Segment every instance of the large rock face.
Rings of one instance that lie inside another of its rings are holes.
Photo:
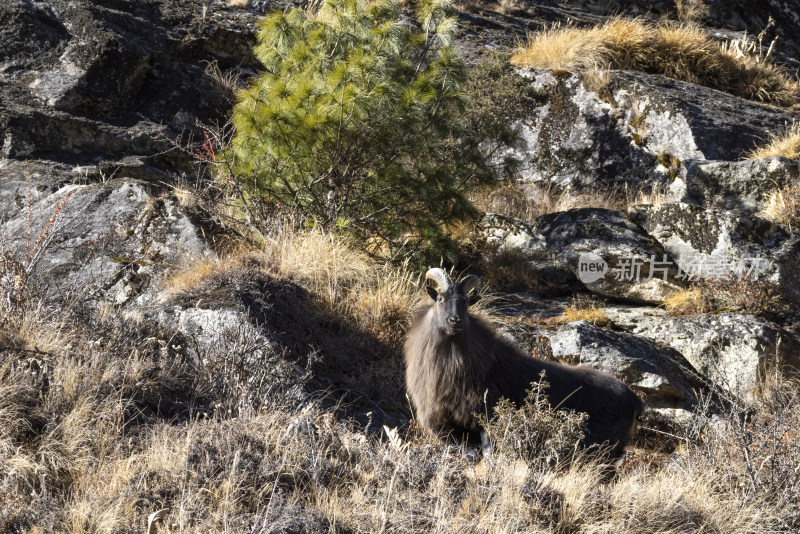
[[[661,345],[670,347],[678,352],[685,358],[704,380],[743,398],[747,398],[755,394],[762,379],[778,371],[796,374],[800,360],[800,341],[796,335],[779,326],[764,319],[746,315],[726,313],[695,315],[676,317],[665,314],[662,310],[645,311],[619,307],[606,308],[606,315],[616,324],[632,334],[647,338]]]
[[[796,301],[800,296],[800,271],[796,268],[800,257],[800,241],[785,230],[771,221],[737,212],[708,209],[696,205],[677,203],[658,205],[640,205],[629,208],[629,216],[663,245],[665,249],[690,280],[698,280],[731,277],[742,277],[754,281],[765,281],[778,284],[784,296]]]
[[[641,303],[660,304],[672,293],[683,287],[684,282],[678,278],[678,270],[661,245],[637,225],[627,220],[623,213],[610,210],[585,208],[540,216],[533,224],[494,214],[486,214],[478,225],[479,235],[490,245],[517,250],[530,262],[530,270],[551,288],[560,284],[568,286],[578,280],[589,290],[599,295]]]
[[[515,155],[523,162],[523,179],[533,181],[546,181],[562,187],[615,186],[638,182],[659,183],[665,182],[665,173],[659,169],[656,155],[640,148],[632,142],[628,126],[620,123],[619,111],[615,105],[602,99],[596,92],[585,89],[580,76],[567,74],[556,76],[545,70],[524,70],[524,74],[530,77],[533,84],[553,94],[549,103],[542,107],[534,117],[521,118],[520,131],[522,142]]]
[[[192,156],[175,148],[175,139],[199,131],[198,122],[224,121],[230,109],[231,88],[222,86],[209,65],[246,74],[257,65],[252,53],[257,12],[230,9],[227,2],[210,3],[191,0],[54,0],[50,2],[10,0],[0,6],[0,196],[3,250],[24,259],[34,248],[41,231],[47,230],[46,252],[29,271],[48,285],[53,294],[73,287],[116,304],[140,304],[155,299],[160,281],[170,267],[213,255],[196,220],[180,207],[169,186],[178,172],[196,172]],[[58,212],[54,225],[46,222]]]
[[[622,71],[613,75],[608,88],[619,108],[630,121],[632,133],[637,133],[642,147],[656,154],[669,154],[682,160],[737,160],[765,140],[768,134],[779,132],[797,116],[792,112],[772,106],[742,99],[725,92],[661,76]]]
[[[748,195],[742,202],[761,195],[763,188],[785,183],[798,173],[793,165],[744,163],[720,170],[708,161],[737,161],[771,134],[781,131],[797,117],[794,113],[767,105],[747,101],[723,92],[657,75],[619,71],[610,72],[607,84],[599,88],[592,86],[583,75],[530,69],[522,71],[538,87],[544,88],[553,95],[549,103],[538,111],[536,116],[521,118],[520,126],[523,142],[516,154],[524,163],[524,180],[543,181],[574,189],[590,186],[609,189],[631,186],[635,188],[658,186],[671,188],[676,198],[704,199],[704,187],[712,181],[720,185],[708,188],[713,196],[720,189],[730,200],[743,191]],[[759,169],[756,175],[748,179],[748,169]],[[765,176],[773,181],[768,184],[759,179]],[[704,163],[699,167],[688,164],[695,161]],[[687,179],[687,167],[692,171]]]
[[[223,119],[229,105],[205,66],[214,62],[222,68],[253,68],[256,64],[250,48],[254,42],[255,13],[207,8],[210,4],[198,1],[152,0],[118,0],[103,2],[55,0],[47,3],[11,0],[0,5],[0,88],[0,156],[16,158],[45,158],[87,163],[99,157],[114,158],[136,154],[150,157],[169,148],[164,138],[195,126],[195,120],[207,121]]]
[[[115,304],[146,304],[157,300],[159,285],[164,279],[168,267],[174,267],[213,257],[214,253],[201,237],[201,232],[184,210],[170,196],[148,184],[130,180],[111,181],[105,184],[80,185],[67,182],[72,177],[68,172],[61,175],[62,183],[39,179],[34,175],[25,180],[6,181],[0,189],[0,210],[4,215],[3,231],[5,239],[3,248],[18,258],[34,258],[36,263],[27,266],[35,282],[46,287],[46,292],[52,296],[76,293],[95,301],[103,300]]]
[[[577,359],[577,363],[602,369],[624,380],[635,389],[644,393],[649,408],[687,409],[694,405],[699,384],[692,367],[680,353],[671,348],[661,346],[649,339],[626,333],[612,332],[596,327],[585,321],[579,321],[568,325],[549,335],[553,356],[557,359]]]
[[[734,161],[691,162],[688,166],[682,179],[677,180],[673,187],[676,196],[688,202],[740,210],[752,213],[759,211],[770,193],[800,180],[800,160],[779,157],[752,160]]]

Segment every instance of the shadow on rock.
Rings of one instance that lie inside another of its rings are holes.
[[[151,315],[162,323],[171,323],[192,339],[200,360],[212,374],[223,375],[217,385],[223,393],[237,398],[238,408],[248,405],[256,409],[267,407],[276,401],[288,401],[299,405],[310,399],[318,400],[326,407],[335,408],[340,415],[354,418],[369,431],[378,431],[382,425],[401,426],[407,423],[409,413],[405,400],[400,344],[382,340],[347,319],[326,311],[307,290],[295,283],[277,278],[265,272],[261,261],[252,257],[239,266],[210,275],[196,288],[177,297]]]

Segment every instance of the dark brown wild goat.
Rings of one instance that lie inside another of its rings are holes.
[[[485,321],[468,313],[468,297],[480,284],[478,277],[468,276],[455,285],[444,270],[437,268],[428,271],[426,278],[438,284],[438,289],[427,287],[433,302],[415,313],[404,347],[407,390],[415,410],[418,423],[424,428],[438,435],[451,435],[457,439],[466,436],[474,440],[482,431],[474,414],[488,412],[491,417],[494,405],[503,396],[520,406],[532,384],[538,381],[543,370],[549,386],[547,395],[551,405],[588,414],[584,446],[602,448],[612,458],[620,457],[633,432],[643,404],[627,385],[609,375],[592,368],[570,366],[540,360],[524,355]]]

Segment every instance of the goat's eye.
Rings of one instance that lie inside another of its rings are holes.
[[[438,302],[442,302],[444,300],[444,296],[442,294],[438,294],[440,295],[437,295],[437,300]]]

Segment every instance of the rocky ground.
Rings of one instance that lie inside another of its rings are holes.
[[[410,414],[403,393],[397,336],[360,332],[323,313],[309,312],[311,298],[305,285],[270,276],[244,262],[224,275],[183,290],[172,290],[176,271],[226,257],[246,231],[227,225],[193,198],[203,167],[188,147],[190,138],[202,140],[207,125],[224,123],[231,107],[231,74],[245,79],[259,68],[251,50],[257,17],[279,3],[255,2],[236,8],[223,1],[177,0],[9,0],[0,5],[0,281],[6,311],[24,297],[22,285],[35,288],[48,307],[76,301],[164,329],[195,347],[197,355],[221,347],[240,351],[243,380],[254,402],[269,396],[277,376],[299,405],[312,392],[326,391],[324,402],[376,433],[384,426],[407,428]],[[755,395],[765,374],[800,366],[800,338],[795,310],[800,297],[800,239],[794,230],[762,217],[762,201],[773,190],[800,181],[800,159],[742,159],[746,152],[799,117],[796,110],[744,100],[726,93],[653,74],[613,70],[598,88],[579,73],[527,69],[522,73],[552,97],[531,116],[518,118],[524,142],[517,150],[525,165],[517,188],[531,203],[554,187],[569,194],[598,191],[623,199],[612,207],[587,205],[521,219],[501,201],[492,204],[474,230],[473,268],[485,274],[498,266],[488,256],[516,262],[524,280],[507,280],[488,290],[503,303],[492,314],[519,343],[557,359],[596,366],[621,377],[643,395],[649,408],[679,421],[698,404],[697,392],[717,388],[743,400]],[[483,6],[463,6],[460,48],[474,62],[490,51],[514,46],[526,33],[559,21],[590,25],[621,9],[640,15],[668,13],[674,4],[626,2],[518,2],[510,12]],[[774,16],[779,54],[791,67],[800,55],[800,7],[772,1],[753,6],[715,0],[708,21],[722,38],[756,33]],[[704,282],[713,296],[728,296],[722,304],[677,311],[665,305],[695,282]],[[641,191],[659,191],[657,204],[635,196]],[[577,322],[563,319],[565,307],[578,311]],[[726,287],[716,279],[732,273],[740,276]],[[3,359],[20,355],[4,345]],[[602,309],[602,319],[579,312]]]

